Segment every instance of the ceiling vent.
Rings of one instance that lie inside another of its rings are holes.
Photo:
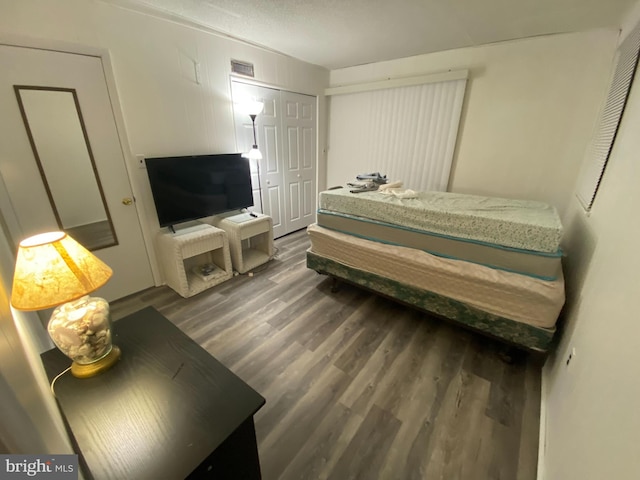
[[[254,78],[254,68],[253,64],[236,60],[231,60],[231,68],[232,72],[238,74]]]

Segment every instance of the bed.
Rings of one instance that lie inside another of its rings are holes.
[[[544,352],[549,349],[555,332],[555,324],[564,302],[564,280],[562,275],[560,242],[563,228],[555,209],[544,203],[438,192],[420,192],[413,198],[401,198],[376,192],[352,193],[345,188],[321,192],[317,223],[308,227],[311,246],[307,252],[307,267],[354,284],[526,349]]]

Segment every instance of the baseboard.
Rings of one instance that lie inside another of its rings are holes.
[[[538,448],[537,480],[544,480],[545,476],[544,468],[545,464],[546,442],[546,410],[547,388],[546,364],[542,369],[541,374],[541,388],[540,411],[539,443]]]

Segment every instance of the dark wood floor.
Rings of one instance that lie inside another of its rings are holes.
[[[306,234],[303,230],[277,240],[278,257],[252,276],[242,275],[189,299],[183,299],[167,287],[152,289],[112,303],[113,318],[118,318],[151,304],[268,400],[256,416],[256,428],[264,480],[295,479],[534,479],[536,475],[540,405],[540,361],[524,354],[517,355],[496,342],[345,284],[337,293],[332,293],[330,280],[305,267]]]

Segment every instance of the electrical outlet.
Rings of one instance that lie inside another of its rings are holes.
[[[576,355],[576,351],[575,347],[573,347],[570,352],[568,356],[566,361],[566,365],[569,366],[570,362],[574,359]]]
[[[136,156],[138,164],[138,167],[141,169],[146,169],[145,156],[142,154],[137,154]]]

